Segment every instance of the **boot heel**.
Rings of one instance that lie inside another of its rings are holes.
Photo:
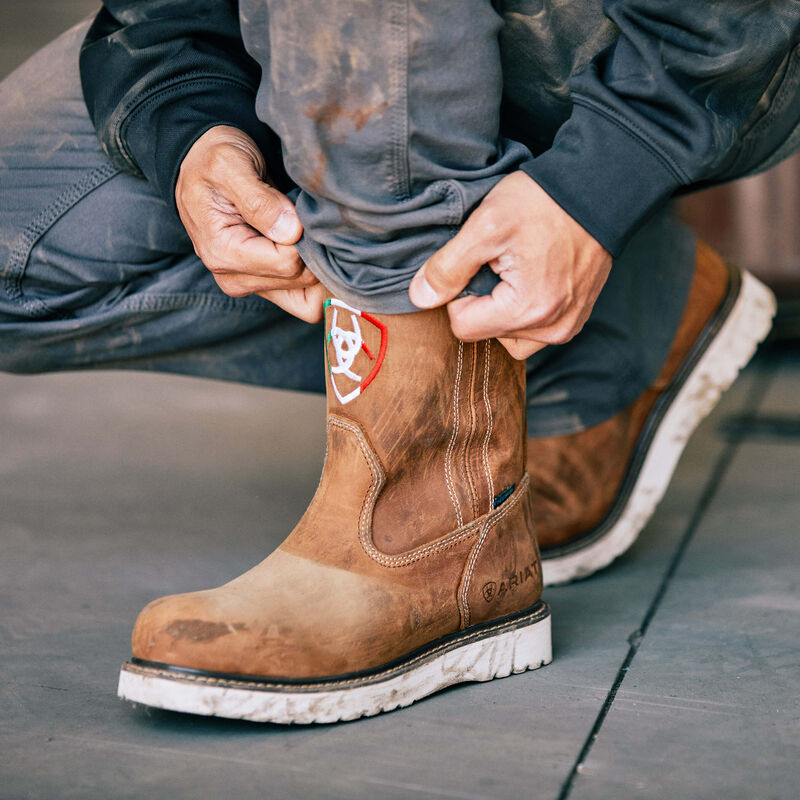
[[[459,638],[453,640],[457,645],[431,662],[448,682],[436,685],[428,694],[438,691],[448,685],[463,682],[482,682],[524,672],[549,664],[552,659],[550,608],[541,601],[525,616],[497,621],[496,626],[489,623],[466,629]]]
[[[504,677],[510,674],[517,674],[549,664],[552,660],[551,625],[551,620],[549,615],[540,621],[520,630],[505,635],[509,640],[507,646],[511,647],[511,667],[510,672],[498,671],[494,677]]]

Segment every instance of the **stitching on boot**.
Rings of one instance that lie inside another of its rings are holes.
[[[481,551],[488,535],[490,528],[495,526],[487,521],[477,541],[471,550],[465,573],[462,579],[458,594],[458,604],[461,615],[461,625],[462,629],[470,626],[471,616],[471,612],[469,604],[468,595],[475,566]]]
[[[459,407],[458,409],[459,391],[463,361],[463,342],[459,341],[458,346],[458,351],[457,370],[453,398],[453,428],[451,438],[446,452],[445,463],[445,476],[447,488],[454,506],[456,516],[456,520],[459,527],[463,526],[463,519],[455,491],[452,474],[452,458],[458,432]]]
[[[414,664],[432,657],[442,651],[459,647],[486,636],[484,631],[477,631],[456,641],[443,644],[403,663],[398,667],[371,674],[363,678],[355,678],[332,681],[325,681],[304,683],[301,688],[333,687],[372,682],[376,679],[405,669]],[[243,686],[255,688],[293,688],[297,685],[278,682],[249,681],[236,679],[217,678],[212,676],[186,674],[174,675],[158,668],[129,664],[125,666],[128,671],[140,674],[152,674],[166,679],[227,686]],[[540,617],[544,620],[549,614],[549,610],[542,602],[529,616],[533,619]],[[519,618],[504,623],[490,630],[492,635],[520,624]]]
[[[484,369],[483,392],[487,416],[487,428],[483,446],[483,462],[487,480],[488,488],[488,511],[491,512],[493,505],[493,500],[495,496],[493,478],[491,472],[488,456],[488,450],[491,437],[493,430],[493,419],[489,389],[490,354],[491,340],[486,340],[484,354]]]
[[[385,474],[381,465],[371,448],[361,427],[357,423],[329,414],[328,425],[338,427],[354,434],[372,475],[373,480],[362,504],[359,527],[359,539],[366,554],[376,562],[387,567],[398,567],[407,566],[427,557],[448,549],[465,540],[474,537],[485,524],[491,528],[511,511],[522,498],[529,484],[529,473],[525,473],[513,495],[497,509],[491,513],[460,527],[442,539],[415,549],[404,554],[394,556],[383,553],[377,549],[372,540],[371,529],[372,516],[377,496],[385,481]]]
[[[477,503],[477,489],[472,467],[471,450],[472,444],[477,432],[477,410],[475,406],[475,388],[478,356],[477,352],[478,342],[472,344],[472,366],[469,384],[469,399],[470,423],[469,432],[464,445],[464,464],[467,486],[472,514],[472,520],[480,516]]]

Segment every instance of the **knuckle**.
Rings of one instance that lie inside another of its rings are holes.
[[[238,172],[248,163],[241,149],[226,138],[222,138],[210,144],[205,153],[206,164],[215,168],[223,171],[227,174],[234,170]]]
[[[542,339],[546,341],[550,344],[564,344],[568,342],[576,335],[577,331],[571,324],[560,324],[553,327]]]
[[[579,334],[583,330],[586,320],[579,320],[570,326],[568,334],[570,340]]]
[[[500,317],[503,321],[504,325],[510,329],[516,329],[524,327],[524,323],[529,313],[525,306],[514,300],[505,299],[500,306]]]
[[[231,160],[230,155],[224,146],[217,145],[211,147],[205,155],[205,161],[204,166],[206,171],[212,175],[222,173],[229,171],[231,164]]]
[[[570,331],[561,331],[557,330],[552,333],[550,344],[565,344],[572,339],[574,334]]]
[[[549,326],[557,320],[558,316],[558,309],[549,304],[544,305],[535,306],[527,310],[520,321],[531,327],[542,327]]]
[[[208,270],[218,279],[221,274],[228,271],[226,267],[216,259],[201,256],[201,259]]]
[[[495,210],[491,209],[486,209],[481,215],[479,222],[482,235],[486,238],[492,238],[500,233],[501,222]]]
[[[301,283],[305,286],[311,286],[317,284],[318,280],[314,274],[309,270],[304,268],[301,273],[300,279]]]
[[[249,294],[249,290],[245,289],[235,278],[216,276],[214,277],[219,287],[223,292],[225,294],[231,297],[240,298]]]
[[[242,210],[249,216],[273,223],[277,218],[280,212],[280,206],[266,193],[253,193],[244,199],[244,207]]]
[[[209,271],[215,274],[226,271],[224,261],[219,255],[216,248],[209,246],[208,242],[195,242],[194,247],[195,253]]]
[[[303,270],[303,265],[299,258],[292,257],[282,259],[275,264],[273,269],[277,277],[292,279],[300,277]]]
[[[470,341],[475,338],[471,326],[466,322],[457,314],[451,313],[450,318],[451,330],[456,338],[463,341]]]
[[[514,306],[510,306],[505,309],[504,318],[508,328],[511,330],[524,328],[530,326],[530,312],[523,307]]]

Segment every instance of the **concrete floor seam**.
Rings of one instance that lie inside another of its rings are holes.
[[[628,638],[629,648],[590,731],[559,793],[557,800],[568,800],[580,770],[587,760],[626,676],[675,574],[698,527],[715,496],[739,447],[747,437],[749,431],[743,426],[730,432],[725,446],[719,455],[709,478],[701,494],[683,535],[638,628]],[[743,418],[755,417],[778,369],[779,364],[772,363],[761,381],[754,381],[744,405]]]

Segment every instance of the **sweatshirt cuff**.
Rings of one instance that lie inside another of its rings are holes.
[[[175,189],[181,164],[194,142],[208,130],[219,125],[226,125],[240,129],[252,138],[264,156],[270,181],[282,191],[287,192],[293,185],[284,170],[280,142],[276,134],[257,117],[255,111],[255,99],[252,93],[240,85],[227,81],[205,78],[200,80],[184,81],[155,93],[131,113],[120,132],[120,137],[144,177],[155,186],[158,192],[177,213],[175,202]],[[175,102],[170,102],[168,95],[175,92]]]
[[[560,206],[614,256],[618,256],[631,236],[676,190],[683,182],[662,157],[624,123],[576,101],[572,115],[559,130],[551,148],[532,161],[522,165],[521,169],[538,183]]]

